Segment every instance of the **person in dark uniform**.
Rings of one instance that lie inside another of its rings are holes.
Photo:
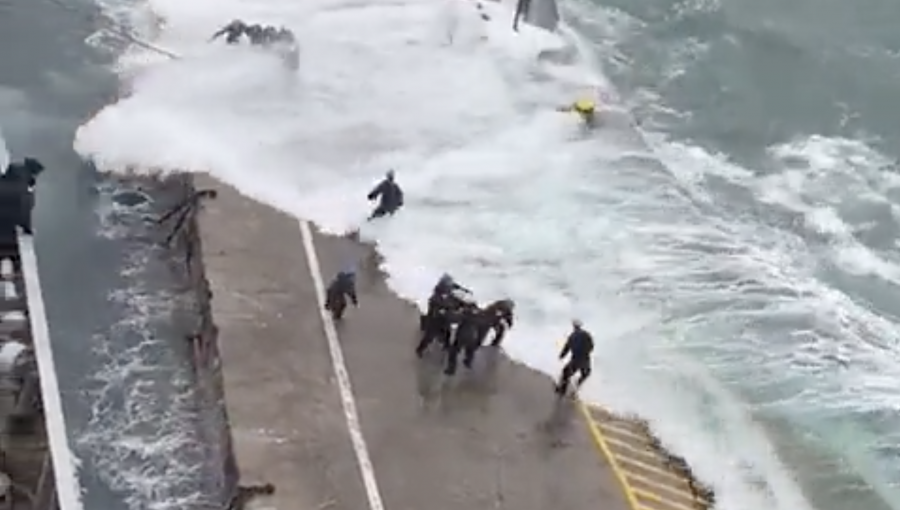
[[[449,294],[455,291],[460,291],[471,294],[471,290],[467,289],[456,282],[450,275],[445,273],[441,277],[436,284],[433,290],[433,293],[438,294]]]
[[[367,196],[368,200],[379,200],[379,203],[368,219],[370,220],[387,215],[392,215],[398,211],[403,205],[403,191],[395,181],[395,176],[393,170],[387,172],[386,176]]]
[[[27,235],[32,233],[31,220],[34,203],[34,187],[40,174],[44,171],[44,167],[38,160],[28,157],[21,162],[9,164],[0,178],[0,185],[3,189],[2,194],[3,222],[6,233],[4,237],[8,238],[11,231],[13,239],[15,238],[15,227],[20,227]]]
[[[456,330],[451,340],[444,373],[448,376],[452,376],[456,373],[459,355],[463,354],[463,365],[467,368],[472,369],[475,356],[480,345],[480,331],[481,311],[471,297],[459,292],[456,297],[461,303],[456,316]]]
[[[358,299],[356,289],[355,271],[351,268],[338,273],[329,285],[326,291],[326,310],[330,311],[334,320],[341,320],[347,305],[348,297],[354,305],[358,307]]]
[[[563,359],[569,354],[569,360],[563,368],[555,392],[562,397],[568,390],[572,376],[579,372],[579,378],[575,387],[580,387],[591,374],[591,355],[594,348],[594,342],[592,336],[583,327],[581,321],[576,319],[573,323],[573,329],[568,338],[558,358]]]
[[[260,44],[264,46],[269,46],[273,44],[277,41],[278,35],[278,28],[271,26],[264,26],[260,35]]]
[[[27,190],[23,191],[16,183],[0,180],[0,252],[9,253],[17,251],[17,227],[21,228],[25,234],[32,234],[29,206],[31,202],[29,199]]]
[[[21,163],[10,163],[3,174],[0,178],[5,181],[15,181],[23,184],[30,189],[35,186],[37,178],[44,170],[44,166],[37,160],[26,156]]]
[[[479,336],[481,344],[485,341],[489,333],[493,330],[494,336],[490,344],[493,347],[499,347],[507,331],[513,326],[514,318],[514,302],[509,299],[502,299],[492,303],[483,309],[482,314],[483,316]]]
[[[438,341],[445,350],[449,349],[452,332],[452,317],[455,303],[449,292],[438,292],[437,288],[429,298],[426,313],[420,317],[420,328],[422,335],[415,352],[420,359],[426,350],[434,341]]]
[[[224,35],[227,44],[235,44],[239,43],[242,36],[247,35],[249,36],[248,32],[249,26],[241,20],[235,19],[212,35],[210,41],[215,40]]]

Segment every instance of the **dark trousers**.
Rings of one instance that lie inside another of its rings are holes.
[[[580,386],[591,374],[591,362],[589,358],[571,358],[568,363],[564,366],[558,383],[556,388],[556,392],[561,395],[567,391],[570,385],[571,378],[577,373],[579,373],[579,378],[576,385]]]
[[[472,369],[475,356],[480,345],[480,338],[471,333],[464,332],[463,335],[456,334],[450,343],[445,370],[446,375],[451,376],[455,374],[457,369],[459,355],[463,354],[463,365],[467,368]]]
[[[337,320],[341,320],[346,309],[347,303],[347,298],[343,291],[332,284],[327,290],[326,303],[326,310],[330,311],[333,319]]]
[[[371,214],[370,219],[374,219],[389,215],[393,215],[397,209],[396,207],[392,207],[382,202],[376,208]]]
[[[418,357],[422,357],[428,348],[434,341],[438,341],[446,351],[449,348],[451,333],[450,325],[444,321],[431,319],[426,316],[421,319],[420,328],[423,332],[415,351]]]
[[[490,346],[497,347],[501,344],[507,329],[504,325],[500,323],[484,326],[483,326],[478,335],[482,344],[493,331],[493,338],[490,343]]]

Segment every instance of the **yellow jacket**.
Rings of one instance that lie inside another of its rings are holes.
[[[595,102],[591,100],[583,100],[574,101],[571,105],[559,108],[559,111],[568,112],[575,112],[584,115],[591,115],[595,113],[597,108]]]

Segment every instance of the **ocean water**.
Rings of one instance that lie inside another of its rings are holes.
[[[512,34],[510,2],[481,2],[490,20],[480,19],[476,0],[308,0],[100,1],[119,28],[93,38],[100,46],[127,33],[180,56],[176,59],[138,44],[123,50],[116,68],[131,95],[101,111],[80,128],[74,148],[103,169],[177,169],[211,173],[251,195],[339,234],[360,226],[369,209],[363,196],[388,168],[395,168],[408,202],[401,215],[362,226],[362,236],[379,241],[394,290],[421,303],[439,273],[449,271],[484,300],[508,295],[516,300],[520,319],[505,347],[512,356],[548,374],[558,371],[557,346],[572,317],[582,318],[598,339],[597,374],[582,391],[587,399],[647,418],[666,445],[686,458],[700,479],[714,487],[722,510],[900,509],[900,463],[896,454],[900,416],[898,333],[900,266],[896,252],[900,189],[889,142],[900,132],[889,107],[898,73],[896,23],[900,10],[885,0],[854,4],[753,1],[569,0],[561,6],[566,24],[556,35],[529,28]],[[301,44],[300,71],[289,73],[274,56],[247,48],[206,43],[213,30],[234,18],[291,27]],[[602,128],[590,134],[556,107],[586,95],[599,96],[607,107]]]
[[[76,129],[116,95],[118,79],[109,68],[113,38],[106,38],[102,49],[89,46],[85,41],[104,21],[96,6],[86,0],[64,2],[0,0],[0,32],[7,44],[0,46],[0,61],[5,71],[0,78],[0,162],[34,155],[48,168],[38,181],[33,219],[43,293],[60,386],[70,448],[77,459],[85,509],[164,509],[209,506],[216,498],[215,476],[222,468],[204,450],[205,418],[211,407],[194,393],[190,351],[183,337],[195,324],[183,295],[183,282],[172,271],[172,253],[157,242],[167,234],[146,221],[146,216],[158,216],[179,199],[178,189],[160,189],[98,173],[71,149]],[[138,193],[147,200],[129,205],[122,195]]]

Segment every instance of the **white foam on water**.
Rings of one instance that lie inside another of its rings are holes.
[[[896,397],[890,382],[900,376],[897,347],[897,245],[897,166],[873,148],[880,141],[856,132],[851,139],[799,134],[769,149],[770,160],[751,172],[721,164],[685,146],[666,144],[656,150],[673,171],[691,169],[679,177],[703,188],[719,187],[702,202],[711,204],[737,201],[741,206],[719,207],[721,216],[747,220],[745,240],[756,245],[758,239],[782,238],[782,246],[754,261],[789,268],[771,272],[764,285],[754,285],[753,271],[745,271],[745,279],[717,296],[705,289],[700,317],[689,318],[693,326],[678,346],[690,348],[691,359],[705,363],[753,412],[772,437],[791,429],[792,433],[778,439],[780,453],[816,503],[826,508],[845,508],[877,493],[885,506],[900,501],[896,479],[900,469],[895,453],[884,445],[897,444]],[[669,82],[686,74],[688,80],[702,79],[711,64],[704,56],[709,46],[697,43],[702,34],[682,33],[657,45],[659,25],[616,10],[598,17],[590,1],[572,1],[580,25],[602,35],[603,61],[622,81],[648,88],[627,91],[626,100],[645,122],[661,130],[684,134],[683,123],[698,112],[674,110],[663,95],[671,93],[673,105],[680,102]],[[717,3],[680,2],[669,6],[664,22],[656,12],[641,15],[669,26],[681,14],[692,16]],[[674,281],[651,291],[684,302],[693,301],[679,290],[687,282]],[[771,296],[755,297],[755,319],[749,321],[741,293],[764,290]],[[769,300],[770,307],[760,307],[760,300]],[[676,163],[688,156],[694,163]],[[760,228],[760,222],[775,228]]]
[[[78,435],[75,445],[80,457],[90,464],[90,473],[122,497],[128,509],[162,510],[210,505],[202,490],[207,472],[203,467],[203,439],[199,432],[202,409],[197,406],[190,367],[172,355],[173,347],[184,342],[181,336],[172,337],[173,310],[185,308],[182,296],[153,287],[153,275],[161,269],[153,264],[166,264],[166,246],[153,242],[146,219],[147,203],[132,207],[121,206],[113,200],[115,194],[124,191],[140,193],[140,188],[126,189],[109,181],[100,186],[97,212],[103,236],[127,246],[126,261],[117,270],[125,283],[108,296],[109,305],[120,318],[103,334],[97,334],[87,343],[97,361],[96,370],[85,383],[85,390],[92,405],[85,425]]]
[[[109,172],[126,169],[207,171],[254,197],[339,233],[358,226],[370,209],[363,196],[388,167],[396,168],[408,202],[395,218],[364,226],[362,236],[378,240],[395,291],[421,303],[440,273],[449,271],[484,300],[511,295],[517,302],[518,324],[505,346],[514,357],[547,373],[556,374],[558,341],[567,331],[570,317],[581,316],[598,337],[597,375],[584,390],[585,397],[650,418],[667,445],[686,457],[701,478],[715,487],[724,510],[808,508],[750,415],[720,383],[669,346],[690,333],[690,323],[669,324],[671,307],[682,298],[696,305],[708,290],[691,279],[706,272],[745,271],[773,281],[782,274],[802,281],[806,266],[791,257],[787,240],[708,213],[711,201],[702,184],[704,174],[742,176],[750,173],[696,149],[638,135],[622,112],[613,112],[604,131],[586,137],[573,117],[555,112],[555,107],[600,87],[609,98],[617,95],[584,58],[589,45],[567,29],[563,38],[525,27],[518,35],[510,31],[511,4],[481,3],[491,21],[482,20],[473,0],[339,1],[152,0],[148,7],[164,22],[153,43],[186,56],[176,61],[148,66],[146,50],[136,49],[119,60],[131,95],[101,112],[79,130],[75,148]],[[276,57],[248,48],[207,45],[208,35],[233,18],[287,26],[297,34],[301,48],[301,72],[289,75]],[[536,56],[549,54],[581,57],[539,63]],[[134,7],[145,21],[148,3]],[[123,4],[108,6],[122,17]]]
[[[884,214],[889,219],[900,218],[900,211],[891,199],[900,197],[900,180],[889,159],[859,140],[813,136],[797,138],[791,142],[771,148],[772,155],[786,166],[786,170],[763,180],[760,187],[762,200],[783,206],[803,215],[808,227],[829,238],[833,262],[851,274],[875,276],[895,284],[900,284],[900,257],[876,253],[856,240],[857,236],[884,218],[878,216]],[[845,222],[845,215],[853,225]]]

